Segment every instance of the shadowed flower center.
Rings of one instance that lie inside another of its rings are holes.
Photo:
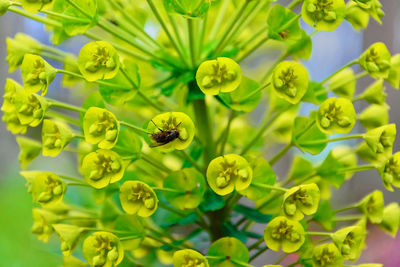
[[[235,79],[237,75],[234,71],[229,71],[226,65],[227,64],[222,64],[218,62],[217,62],[212,65],[212,73],[204,77],[202,82],[202,86],[208,88],[210,88],[222,83],[225,81],[231,81]]]

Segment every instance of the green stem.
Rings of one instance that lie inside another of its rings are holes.
[[[68,123],[73,124],[79,126],[81,125],[80,121],[76,119],[70,117],[64,114],[60,113],[50,110],[49,109],[46,113],[46,115],[47,117],[56,118],[60,119]]]
[[[264,242],[264,237],[263,237],[257,241],[247,249],[250,251],[254,249],[258,248],[258,246]]]
[[[221,146],[219,155],[224,155],[225,149],[225,148],[229,135],[230,128],[233,120],[236,116],[236,112],[233,110],[231,110],[227,125],[224,131],[224,133],[222,137]]]
[[[255,43],[253,47],[252,47],[240,56],[237,60],[238,64],[239,63],[246,58],[252,53],[260,47],[267,41],[270,39],[268,38],[270,37],[266,36],[260,40],[256,43]]]
[[[202,21],[200,35],[197,48],[196,55],[196,56],[198,59],[201,58],[202,54],[205,36],[207,28],[208,17],[208,13],[206,13],[205,17]]]
[[[198,131],[199,137],[202,142],[205,146],[204,153],[204,163],[206,167],[213,158],[215,154],[215,146],[212,133],[211,128],[207,107],[204,99],[198,99],[192,101],[196,120],[198,129],[202,129]],[[192,83],[190,84],[193,86],[197,86]]]
[[[191,19],[187,19],[188,28],[189,42],[190,53],[191,63],[192,68],[194,69],[196,65],[195,53],[195,44],[194,35],[193,24],[193,20]]]
[[[266,84],[261,86],[256,89],[240,100],[240,103],[242,103],[246,101],[258,93],[262,91],[271,85],[271,83],[269,82]]]
[[[203,172],[203,170],[201,168],[194,159],[183,150],[180,150],[180,154],[194,166],[192,167],[195,167],[199,172]]]
[[[55,100],[47,98],[45,98],[48,102],[50,107],[56,107],[65,109],[73,111],[80,113],[85,113],[86,111],[87,110],[79,107],[78,107],[65,103]]]
[[[252,262],[254,260],[263,253],[269,249],[267,246],[261,249],[255,254],[251,257],[250,256],[249,262]]]
[[[256,32],[248,39],[244,42],[240,44],[238,48],[241,50],[242,50],[257,39],[259,37],[265,34],[263,34],[263,33],[268,30],[269,26],[267,25],[266,25],[260,29]]]
[[[357,172],[366,171],[377,168],[373,165],[359,165],[361,166],[351,167],[340,169],[339,168],[338,173],[355,172]]]
[[[80,186],[92,188],[93,187],[88,184],[82,183],[71,182],[66,184],[68,185],[66,186]]]
[[[350,82],[355,81],[369,74],[365,71],[364,71],[362,72],[361,72],[356,75],[351,79],[346,80],[344,81],[332,88],[330,88],[326,90],[320,91],[316,93],[316,96],[320,96],[331,91],[333,91],[345,85]]]
[[[321,232],[307,232],[304,234],[308,235],[321,236],[331,236],[332,234],[333,233]]]
[[[284,52],[272,65],[268,70],[267,72],[261,80],[261,83],[263,83],[268,80],[269,77],[277,65],[282,61],[288,56],[287,52]]]
[[[252,184],[250,185],[254,186],[267,189],[275,190],[285,192],[289,191],[288,190],[288,189],[281,187],[277,186],[267,185],[259,183],[252,182]]]
[[[324,84],[337,74],[343,70],[359,62],[357,61],[359,60],[354,60],[352,61],[347,64],[343,66],[327,77],[318,84],[322,85]]]
[[[48,10],[43,10],[45,11],[40,11],[43,13],[50,16],[57,17],[59,19],[65,19],[69,20],[73,22],[82,23],[88,23],[88,25],[91,21],[91,20],[75,17],[63,14],[64,13],[59,13]]]
[[[293,144],[291,143],[288,144],[273,157],[269,162],[272,167],[277,161],[278,161],[292,148]]]
[[[60,177],[66,180],[68,180],[80,183],[86,182],[84,180],[79,178],[67,176],[65,175],[59,175]]]
[[[136,131],[141,133],[148,134],[147,130],[141,128],[127,122],[121,121],[119,122],[121,126],[124,126],[132,129]]]
[[[339,222],[343,222],[350,221],[359,220],[363,218],[365,216],[361,215],[356,215],[352,216],[347,216],[337,217],[336,216],[335,221]]]
[[[26,17],[28,18],[47,25],[50,26],[58,28],[62,28],[62,24],[57,21],[41,16],[28,12],[23,9],[13,6],[11,6],[7,9],[10,11]]]
[[[65,0],[81,13],[87,17],[91,20],[93,20],[93,19],[92,15],[88,13],[77,4],[74,1],[70,0]]]
[[[177,193],[185,193],[180,190],[169,188],[153,187],[152,188],[153,190],[158,191],[164,192]]]
[[[356,139],[360,138],[362,139],[366,136],[363,134],[355,134],[357,135],[352,135],[339,137],[335,138],[321,140],[317,140],[301,143],[303,145],[310,145],[325,144],[325,143],[341,141],[351,139]]]
[[[286,7],[289,9],[293,9],[304,0],[294,0]]]
[[[358,208],[359,207],[359,203],[357,203],[346,207],[335,210],[333,211],[336,213],[337,213],[349,210]]]
[[[175,49],[179,56],[181,60],[184,64],[186,64],[186,60],[184,55],[183,55],[181,50],[180,50],[176,41],[172,36],[164,20],[161,15],[158,11],[152,0],[147,0],[147,2],[150,8],[158,21],[169,39],[171,43]]]

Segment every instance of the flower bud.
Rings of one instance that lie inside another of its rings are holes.
[[[50,236],[53,232],[53,227],[52,229],[51,225],[60,221],[60,218],[56,215],[46,210],[35,208],[32,211],[33,221],[33,225],[31,231],[36,235],[38,239],[44,242],[48,242]]]
[[[400,152],[397,152],[385,161],[381,165],[378,169],[379,174],[380,174],[383,181],[383,183],[386,189],[390,191],[394,191],[393,190],[392,186],[399,187],[400,187]]]
[[[29,138],[21,136],[19,136],[15,138],[20,148],[20,152],[18,158],[20,165],[23,170],[39,155],[42,149],[42,147],[41,143]]]
[[[350,260],[354,261],[358,259],[361,254],[363,248],[366,235],[366,230],[359,226],[350,226],[341,229],[332,234],[332,239],[340,251],[342,255],[345,260]]]
[[[120,188],[120,192],[119,196],[123,210],[128,214],[136,214],[142,217],[148,217],[152,215],[156,211],[158,204],[158,199],[153,189],[146,184],[142,182],[138,181],[125,181]]]
[[[11,111],[13,112],[4,112],[4,114],[2,117],[2,121],[6,123],[6,126],[9,131],[16,135],[17,134],[25,134],[27,131],[29,126],[21,123],[16,111]]]
[[[384,208],[382,221],[379,225],[380,228],[387,232],[394,237],[396,237],[397,232],[399,228],[400,222],[400,208],[398,203],[394,202],[388,205]]]
[[[59,237],[61,245],[61,250],[63,253],[63,255],[71,255],[71,254],[73,250],[76,246],[82,233],[83,233],[85,229],[84,228],[73,225],[63,224],[53,224],[52,226]]]
[[[361,94],[360,99],[364,99],[366,101],[371,104],[376,104],[381,105],[385,103],[386,97],[385,87],[383,85],[383,80],[379,79],[371,85]]]
[[[382,220],[383,217],[384,203],[383,193],[379,190],[375,190],[375,191],[365,197],[361,200],[359,204],[359,208],[363,213],[371,222],[372,223],[379,224]]]

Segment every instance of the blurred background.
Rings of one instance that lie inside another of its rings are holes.
[[[0,266],[15,267],[52,267],[61,265],[61,260],[58,242],[50,240],[50,245],[37,241],[35,236],[30,233],[32,223],[31,212],[32,204],[31,197],[24,188],[25,182],[19,175],[20,168],[17,160],[19,149],[13,135],[7,131],[4,124],[0,121]],[[381,41],[385,43],[392,54],[400,53],[400,0],[381,0],[386,15],[383,19],[383,26],[371,20],[369,26],[365,32],[356,32],[349,23],[345,22],[334,32],[319,32],[313,38],[314,44],[313,53],[311,59],[305,63],[313,80],[319,81],[358,56],[368,47],[375,42]],[[4,86],[6,77],[11,77],[22,83],[19,71],[8,75],[8,66],[5,61],[6,53],[6,37],[12,37],[19,32],[24,32],[49,45],[49,36],[42,25],[14,14],[7,13],[0,20],[0,94],[4,95]],[[378,189],[385,191],[385,202],[400,202],[400,193],[385,190],[376,171],[358,173],[354,178],[346,182],[340,190],[334,190],[333,203],[334,207],[340,207],[355,202],[373,190]],[[378,262],[391,267],[400,266],[400,237],[393,239],[371,225],[367,242],[368,247],[361,258],[359,263]],[[61,171],[76,168],[75,158],[70,155],[64,153],[56,159],[42,158],[35,160],[29,169],[57,170]],[[390,106],[390,122],[400,125],[400,93],[386,83],[388,93],[387,102]],[[66,102],[73,102],[68,90],[58,89],[54,84],[49,92],[50,97],[62,99]],[[81,45],[79,38],[72,38],[61,45],[61,48],[77,54]],[[255,262],[255,266],[261,266],[267,262],[272,262],[277,253],[266,253],[266,257],[261,257]],[[278,163],[275,169],[287,170],[290,165],[290,154]],[[358,90],[366,88],[371,82],[368,77],[358,81]],[[37,129],[32,129],[27,133],[31,136],[41,136]],[[398,138],[394,150],[398,152],[400,143]],[[363,103],[358,103],[357,110],[364,108]],[[306,24],[302,23],[303,28],[312,31]],[[311,158],[319,162],[322,158]],[[286,1],[278,1],[284,5]],[[308,114],[306,105],[304,112]],[[52,61],[51,64],[58,65]]]

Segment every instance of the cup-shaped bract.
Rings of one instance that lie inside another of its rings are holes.
[[[336,245],[332,243],[326,243],[314,248],[312,258],[313,267],[342,267],[343,265],[344,259]]]
[[[193,209],[198,207],[202,201],[206,189],[205,185],[205,181],[203,175],[198,171],[194,168],[184,168],[184,169],[174,172],[168,175],[164,180],[164,187],[167,188],[173,189],[172,191],[164,190],[163,194],[169,203],[171,203],[175,207],[182,210],[189,209]]]
[[[334,148],[333,148],[331,152],[332,155],[335,160],[339,162],[344,168],[348,168],[355,167],[357,166],[358,160],[357,155],[353,148],[349,146],[338,146]],[[350,179],[353,175],[353,173],[349,172],[348,171],[345,175],[345,180]]]
[[[49,239],[51,235],[54,231],[52,225],[52,224],[56,223],[60,220],[59,216],[56,215],[49,211],[42,209],[34,208],[33,210],[32,208],[33,226],[32,224],[31,232],[36,235],[38,239],[44,242],[48,242]]]
[[[391,56],[385,44],[381,42],[377,42],[370,46],[360,57],[358,61],[361,67],[366,71],[367,71],[370,76],[376,79],[381,78],[386,79],[389,75],[391,64]]]
[[[368,218],[371,223],[377,224],[381,223],[382,219],[383,219],[384,201],[383,193],[378,190],[376,190],[370,194],[366,196],[360,201],[359,206],[360,211]]]
[[[76,246],[82,233],[84,232],[85,228],[80,227],[75,225],[63,224],[53,224],[52,226],[59,237],[61,245],[61,250],[64,256],[65,255],[71,255],[71,254],[73,250]]]
[[[364,244],[366,232],[362,227],[358,226],[350,226],[341,229],[332,234],[332,239],[338,248],[342,255],[345,260],[352,260],[352,261],[356,260],[360,257]]]
[[[384,185],[387,190],[392,191],[394,191],[393,190],[392,186],[399,187],[400,187],[400,152],[398,152],[394,154],[381,165],[378,169],[378,171],[382,179]]]
[[[309,83],[309,78],[307,70],[305,67],[298,63],[289,61],[285,61],[278,64],[273,70],[271,83],[272,87],[279,97],[284,99],[292,104],[296,104],[300,101],[307,91]]]
[[[86,142],[93,144],[97,144],[99,148],[106,149],[110,149],[114,147],[117,141],[120,128],[120,124],[115,115],[108,111],[108,110],[96,107],[90,107],[86,112],[84,116],[83,123],[83,129],[85,137]]]
[[[380,8],[382,8],[382,4],[378,1],[380,0],[354,0],[354,1],[359,7],[365,11],[379,23],[381,24],[382,23],[381,19],[385,14],[383,10]]]
[[[16,136],[16,140],[20,148],[20,152],[18,156],[18,160],[20,164],[22,170],[26,169],[26,168],[40,153],[42,149],[42,145],[41,143],[29,138],[21,136]]]
[[[176,267],[183,267],[187,266],[200,267],[209,267],[208,261],[207,260],[203,255],[196,251],[191,249],[182,249],[184,250],[179,250],[174,252],[173,257],[173,266]]]
[[[400,207],[398,203],[394,202],[389,204],[384,208],[383,214],[383,218],[380,224],[379,223],[379,227],[390,234],[391,236],[396,237],[398,229],[399,229],[400,221]]]
[[[211,95],[217,95],[220,93],[232,92],[238,88],[241,82],[242,78],[242,72],[240,66],[233,60],[229,58],[224,57],[220,57],[215,60],[208,60],[202,63],[199,67],[196,74],[196,80],[199,87],[204,94]]]
[[[341,97],[344,97],[350,99],[353,97],[356,90],[356,82],[353,69],[351,68],[345,68],[345,69],[341,71],[332,77],[329,82],[329,86],[330,90],[334,92],[336,94]]]
[[[397,55],[393,55],[391,59],[391,67],[389,72],[389,76],[385,79],[385,81],[392,85],[394,88],[399,89],[400,83],[400,54],[395,54]]]
[[[142,217],[148,217],[152,215],[156,211],[158,204],[158,200],[157,196],[152,188],[145,183],[138,181],[125,181],[120,188],[120,193],[119,195],[121,204],[124,211],[128,214],[136,214]]]
[[[147,130],[149,134],[150,140],[154,142],[150,147],[156,147],[163,152],[167,152],[171,151],[175,149],[182,150],[188,147],[191,143],[194,137],[195,131],[195,127],[193,121],[185,113],[179,112],[166,112],[156,116],[148,123]]]
[[[22,7],[28,11],[34,13],[36,13],[40,11],[46,10],[52,7],[55,1],[56,0],[21,0]]]
[[[15,102],[15,98],[17,94],[18,93],[22,91],[23,91],[23,87],[18,83],[15,81],[11,79],[7,79],[6,82],[4,89],[4,93],[3,98],[4,100],[2,105],[1,110],[5,112],[12,112],[16,110]]]
[[[371,129],[388,124],[389,122],[389,109],[390,107],[386,104],[382,105],[378,105],[375,104],[371,105],[365,109],[359,114],[358,115],[358,119],[363,127],[367,129]]]
[[[9,7],[11,6],[12,2],[9,0],[0,0],[0,16],[1,16],[7,12]]]
[[[25,91],[21,91],[16,94],[15,99],[15,103],[16,113],[21,124],[30,126],[35,127],[39,125],[43,119],[48,108],[48,104],[45,99],[38,95],[37,94],[29,93]]]
[[[305,240],[305,234],[303,226],[297,221],[289,219],[283,216],[278,216],[269,222],[264,231],[264,239],[268,247],[272,250],[277,251],[281,248],[283,252],[287,253],[291,253],[297,251],[303,244]]]
[[[116,266],[121,263],[124,257],[124,250],[121,242],[118,237],[111,233],[107,232],[96,232],[85,239],[83,243],[83,255],[86,260],[90,266],[97,267],[109,267]]]
[[[305,0],[302,7],[302,16],[305,22],[319,31],[332,31],[336,29],[340,25],[344,19],[346,12],[346,6],[344,0]]]
[[[42,46],[39,42],[28,35],[23,33],[17,33],[14,38],[15,39],[9,38],[6,39],[7,49],[7,53],[6,60],[9,65],[9,72],[13,72],[22,64],[25,54],[30,53],[38,53],[42,50]]]
[[[211,5],[211,1],[207,0],[164,0],[164,4],[167,10],[170,11],[175,12],[189,18],[194,18],[203,16],[208,10]]]
[[[42,126],[42,141],[43,149],[42,153],[44,157],[45,156],[55,157],[69,144],[73,137],[72,131],[68,125],[60,121],[53,121],[45,119]]]
[[[365,10],[361,8],[353,1],[349,1],[346,5],[346,14],[345,19],[352,24],[352,25],[355,29],[359,31],[363,29],[367,28],[370,19],[369,15]]]
[[[122,159],[120,155],[113,151],[104,149],[100,149],[87,155],[83,158],[82,165],[82,171],[85,181],[90,185],[97,189],[105,188],[110,184],[117,182],[122,179],[125,171],[125,167]]]
[[[81,73],[85,78],[86,80],[91,82],[103,79],[110,79],[114,78],[117,74],[119,70],[120,64],[119,57],[114,47],[108,43],[103,41],[97,41],[86,44],[82,48],[78,56],[78,66]]]
[[[212,190],[216,193],[220,195],[226,195],[234,191],[234,189],[240,191],[248,188],[251,183],[253,176],[253,171],[250,165],[245,158],[235,154],[230,154],[221,156],[214,159],[209,163],[206,174],[208,183]]]
[[[42,91],[41,95],[45,95],[50,84],[56,76],[56,70],[42,58],[40,56],[31,54],[25,54],[21,67],[22,77],[24,85],[24,89],[28,92],[33,93],[39,92],[41,89]]]
[[[217,240],[210,245],[208,252],[209,259],[208,259],[210,266],[217,267],[227,267],[248,266],[249,256],[249,252],[247,248],[241,241],[236,238],[232,237],[224,237]]]
[[[331,97],[323,102],[320,106],[317,115],[316,122],[319,129],[323,132],[327,134],[342,133],[347,133],[351,131],[355,124],[356,120],[356,113],[353,105],[351,101],[345,98]]]
[[[367,131],[367,132],[364,137],[366,143],[371,149],[374,153],[381,154],[386,154],[390,155],[392,154],[393,146],[396,136],[396,125],[394,124],[388,124],[390,125],[386,125]]]
[[[317,211],[320,198],[320,191],[317,185],[313,183],[309,184],[301,185],[290,188],[284,195],[283,208],[283,213],[289,218],[295,220],[300,220],[304,218],[304,214],[307,215],[312,215]]]
[[[386,98],[387,94],[385,93],[386,89],[383,84],[383,79],[379,79],[372,84],[360,95],[359,99],[363,99],[364,100],[371,104],[376,104],[381,105],[385,103]]]
[[[2,119],[3,122],[6,123],[7,130],[11,131],[14,135],[19,134],[25,134],[27,131],[29,127],[28,125],[24,124],[22,124],[18,116],[16,111],[11,111],[13,112],[4,112]]]
[[[65,182],[58,175],[51,172],[39,172],[34,177],[31,182],[31,192],[33,201],[39,203],[44,206],[61,202],[65,194],[67,188]]]

